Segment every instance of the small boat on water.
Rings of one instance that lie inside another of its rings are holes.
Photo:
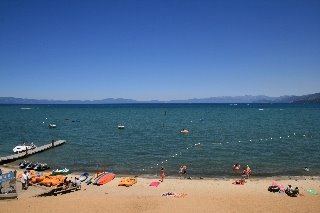
[[[185,129],[183,129],[179,132],[183,134],[188,134],[189,132],[189,130]]]
[[[30,162],[28,161],[24,161],[26,160],[23,161],[19,163],[19,167],[22,169],[26,167]]]
[[[46,164],[38,163],[33,169],[36,171],[44,171],[50,169],[50,167]]]
[[[31,170],[40,171],[44,171],[48,169],[50,169],[50,167],[46,164],[36,162],[38,163],[34,163],[29,161],[24,161],[26,160],[23,161],[19,163],[19,167],[22,169]]]
[[[55,175],[64,175],[68,174],[70,170],[66,168],[62,169],[56,169],[52,171],[52,174]]]
[[[124,129],[126,127],[123,125],[119,124],[118,127],[118,129]]]
[[[51,128],[56,128],[56,124],[49,124],[48,127]]]
[[[13,148],[13,152],[16,153],[26,152],[28,150],[32,150],[38,147],[35,147],[37,146],[32,143],[28,145],[26,144],[19,145]]]
[[[39,163],[35,163],[31,162],[24,168],[27,170],[34,170],[34,169],[38,164]]]

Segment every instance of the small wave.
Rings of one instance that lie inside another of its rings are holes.
[[[265,110],[261,108],[257,110],[262,111]]]
[[[29,110],[33,108],[23,107],[19,109],[24,110]]]

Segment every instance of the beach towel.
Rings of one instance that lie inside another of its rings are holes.
[[[272,186],[278,186],[281,191],[285,191],[286,187],[281,184],[277,183],[274,181],[272,182]]]
[[[160,185],[160,182],[156,181],[152,182],[148,185],[150,186],[157,187]]]

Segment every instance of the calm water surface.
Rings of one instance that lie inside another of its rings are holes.
[[[256,176],[291,175],[320,175],[320,105],[262,104],[239,104],[235,105],[225,104],[124,104],[117,105],[0,105],[0,156],[5,156],[12,153],[12,148],[20,143],[27,142],[32,142],[38,146],[49,143],[52,139],[64,139],[68,141],[65,145],[31,156],[27,160],[43,162],[47,163],[53,168],[69,168],[75,172],[104,170],[111,169],[117,174],[156,175],[162,164],[169,175],[176,176],[181,164],[187,164],[190,176],[196,176],[217,177],[233,175],[230,167],[237,162],[243,165],[249,164]],[[187,128],[190,132],[186,136],[180,133],[181,128]],[[49,123],[57,124],[57,128],[53,129],[48,128]],[[120,130],[116,127],[120,123],[125,125],[125,129]],[[304,172],[305,165],[311,169],[309,173]]]

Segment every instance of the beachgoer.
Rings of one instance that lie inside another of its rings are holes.
[[[52,147],[54,147],[54,140],[52,140]]]
[[[184,176],[185,177],[186,177],[187,171],[187,166],[185,164],[182,169],[182,173]]]
[[[239,179],[241,180],[237,180],[231,184],[244,185],[246,183],[245,179]]]
[[[26,186],[28,176],[27,175],[27,171],[23,171],[25,172],[23,173],[20,180],[22,184],[22,190],[26,190],[27,189]]]
[[[66,176],[64,179],[64,181],[62,185],[63,188],[66,189],[68,188],[68,185],[69,183]]]
[[[292,194],[293,193],[293,189],[291,185],[288,185],[287,190],[286,188],[286,192],[289,194]]]
[[[307,172],[309,172],[309,169],[310,168],[306,167],[303,169]]]
[[[248,178],[250,176],[252,171],[251,170],[251,169],[247,164],[246,169],[246,174]]]
[[[240,164],[237,163],[233,165],[233,171],[237,172],[240,171],[240,166],[241,168]]]
[[[75,177],[75,184],[78,189],[81,189],[81,181],[79,180],[80,179]]]
[[[70,179],[68,182],[68,188],[72,188],[74,185],[74,184]]]
[[[180,178],[183,173],[183,166],[181,165],[179,170]]]
[[[165,174],[164,167],[161,167],[160,172],[160,180],[162,183],[165,176]]]
[[[26,181],[25,185],[26,189],[29,187],[29,183],[31,179],[31,176],[28,170],[26,172]]]
[[[293,189],[293,194],[298,195],[299,193],[299,188],[297,187],[295,187],[294,191]]]

